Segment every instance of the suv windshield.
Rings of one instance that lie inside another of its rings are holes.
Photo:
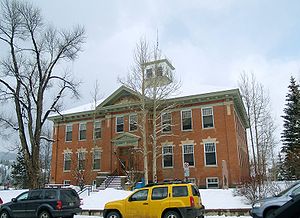
[[[284,195],[293,188],[299,184],[300,183],[295,183],[297,184],[294,184],[285,190],[274,196],[279,197],[280,197]]]

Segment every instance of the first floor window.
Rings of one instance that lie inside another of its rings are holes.
[[[69,153],[64,153],[64,171],[68,171],[71,170],[71,156],[72,154],[68,152]]]
[[[171,145],[167,145],[169,146],[163,146],[163,166],[164,168],[173,167],[173,146]]]
[[[84,170],[85,168],[85,152],[81,151],[82,152],[78,152],[78,169],[80,170]]]
[[[118,133],[119,132],[123,132],[124,130],[124,117],[122,116],[118,117],[116,117],[116,132]]]
[[[216,177],[212,177],[210,178],[206,178],[206,184],[207,188],[219,188],[219,179]]]
[[[202,111],[202,116],[203,128],[212,128],[214,127],[213,114],[213,109],[211,108],[203,108]]]
[[[208,142],[210,143],[205,143],[205,165],[208,166],[213,166],[217,165],[216,154],[216,144],[213,142]]]
[[[99,170],[100,168],[101,152],[99,149],[95,149],[93,152],[93,169],[95,170]]]
[[[70,180],[64,180],[64,185],[70,185]]]
[[[185,162],[189,163],[189,166],[194,166],[194,145],[192,144],[190,145],[183,145],[183,158],[184,158],[183,162],[185,163]]]

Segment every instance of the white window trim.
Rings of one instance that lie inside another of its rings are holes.
[[[162,148],[162,168],[165,169],[170,169],[174,168],[174,145],[168,144],[170,145],[165,144],[167,145],[163,145]],[[172,167],[168,167],[170,166],[166,167],[164,165],[164,157],[163,148],[166,147],[172,147]]]
[[[185,110],[181,110],[181,131],[192,131],[193,129],[193,116],[192,109],[183,109]],[[190,111],[191,113],[191,129],[183,130],[183,115],[182,117],[183,112],[185,112],[186,111]]]
[[[205,167],[217,167],[218,165],[217,150],[217,143],[214,141],[207,141],[203,144],[204,154],[204,163]],[[216,164],[214,165],[207,165],[206,162],[206,157],[205,144],[208,143],[214,143],[215,145],[215,150],[216,160]]]
[[[93,137],[93,138],[97,140],[102,138],[102,120],[95,120],[94,122]],[[100,124],[100,137],[98,138],[95,137],[95,132],[96,134],[95,128],[96,130],[95,125],[95,124],[99,122]]]
[[[73,141],[73,137],[71,136],[71,140],[69,141],[67,139],[67,127],[71,127],[72,130],[71,133],[72,136],[73,134],[73,125],[71,124],[66,124],[65,127],[65,142],[71,142]]]
[[[193,166],[189,165],[190,168],[194,168],[196,164],[195,163],[195,144],[191,143],[192,144],[182,144],[182,156],[183,168],[184,166],[184,161],[185,163],[184,158],[184,145],[192,145],[193,147],[193,159],[194,165]]]
[[[66,185],[71,185],[71,180],[64,180],[63,184]]]
[[[129,123],[128,121],[129,129],[128,127],[129,131],[130,132],[136,132],[138,128],[138,124],[137,126],[138,122],[138,117],[136,113],[134,114],[130,114],[129,116]],[[135,124],[137,128],[135,130],[131,130],[130,125],[131,123],[130,122],[131,120],[130,119],[132,116],[136,116],[136,124]]]
[[[172,113],[170,112],[165,112],[161,114],[161,125],[162,127],[161,132],[164,133],[168,133],[172,132]],[[170,126],[171,130],[169,131],[164,131],[163,124],[163,115],[165,115],[166,114],[170,114]]]
[[[211,129],[215,128],[214,117],[214,112],[213,107],[203,107],[202,109],[201,107],[201,111],[202,125],[202,129]],[[209,109],[210,108],[212,109],[212,115],[213,127],[204,127],[203,111],[205,109]]]
[[[87,163],[86,160],[87,162],[86,154],[87,156],[87,151],[82,149],[80,149],[80,151],[79,149],[77,153],[76,151],[77,155],[77,166],[79,170],[85,171],[86,165],[87,167]],[[81,160],[84,160],[84,168],[83,169],[79,169],[79,165],[80,161],[79,156],[80,153],[84,153],[84,159]]]
[[[101,171],[101,164],[102,150],[100,149],[94,149],[92,152],[93,157],[92,160],[92,170],[95,171]],[[99,160],[100,161],[100,165],[99,169],[94,169],[94,162],[95,158],[94,160],[94,154],[95,150],[99,151],[100,153],[100,158],[96,160]]]
[[[87,123],[85,122],[80,122],[78,128],[79,132],[78,130],[78,140],[81,141],[85,141],[87,138]],[[80,127],[82,124],[86,124],[85,125],[86,136],[85,139],[80,139],[80,131],[81,131]]]
[[[208,190],[208,179],[217,179],[218,185],[218,187],[214,189],[218,189],[220,186],[220,182],[218,177],[206,177],[206,187]]]
[[[115,127],[115,132],[118,133],[123,133],[124,131],[125,124],[125,120],[124,115],[119,115],[121,116],[116,116],[115,123],[116,124]],[[117,129],[118,124],[117,123],[118,118],[121,118],[119,117],[123,117],[123,131],[118,132]]]

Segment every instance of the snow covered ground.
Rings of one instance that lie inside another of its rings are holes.
[[[224,190],[220,189],[200,189],[201,198],[203,203],[207,209],[225,209],[250,208],[250,205],[245,204],[245,199],[242,197],[233,195],[233,189]],[[109,201],[122,199],[125,198],[133,192],[129,191],[111,189],[107,189],[105,190],[101,190],[97,192],[92,192],[88,197],[87,193],[83,193],[80,197],[84,200],[83,201],[82,209],[97,210],[103,210],[105,203]],[[10,201],[14,197],[15,197],[26,190],[0,190],[0,196],[4,202],[4,203]],[[98,216],[93,216],[77,215],[76,218],[101,218]],[[208,218],[223,218],[226,216],[205,216]],[[240,218],[250,218],[250,216],[244,216]],[[235,217],[227,217],[228,218],[237,218]]]
[[[205,218],[251,218],[251,216],[238,216],[240,217],[232,216],[205,216]],[[99,216],[88,216],[80,215],[76,215],[75,218],[103,218]]]

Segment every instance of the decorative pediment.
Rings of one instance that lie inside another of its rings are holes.
[[[126,105],[136,103],[139,101],[138,94],[132,90],[124,86],[122,86],[118,89],[101,103],[101,104],[97,106],[97,110],[98,109],[110,106],[119,105]]]
[[[139,136],[126,132],[127,133],[123,133],[114,138],[112,141],[114,144],[114,145],[119,146],[137,146],[138,144],[138,142],[140,138]]]

